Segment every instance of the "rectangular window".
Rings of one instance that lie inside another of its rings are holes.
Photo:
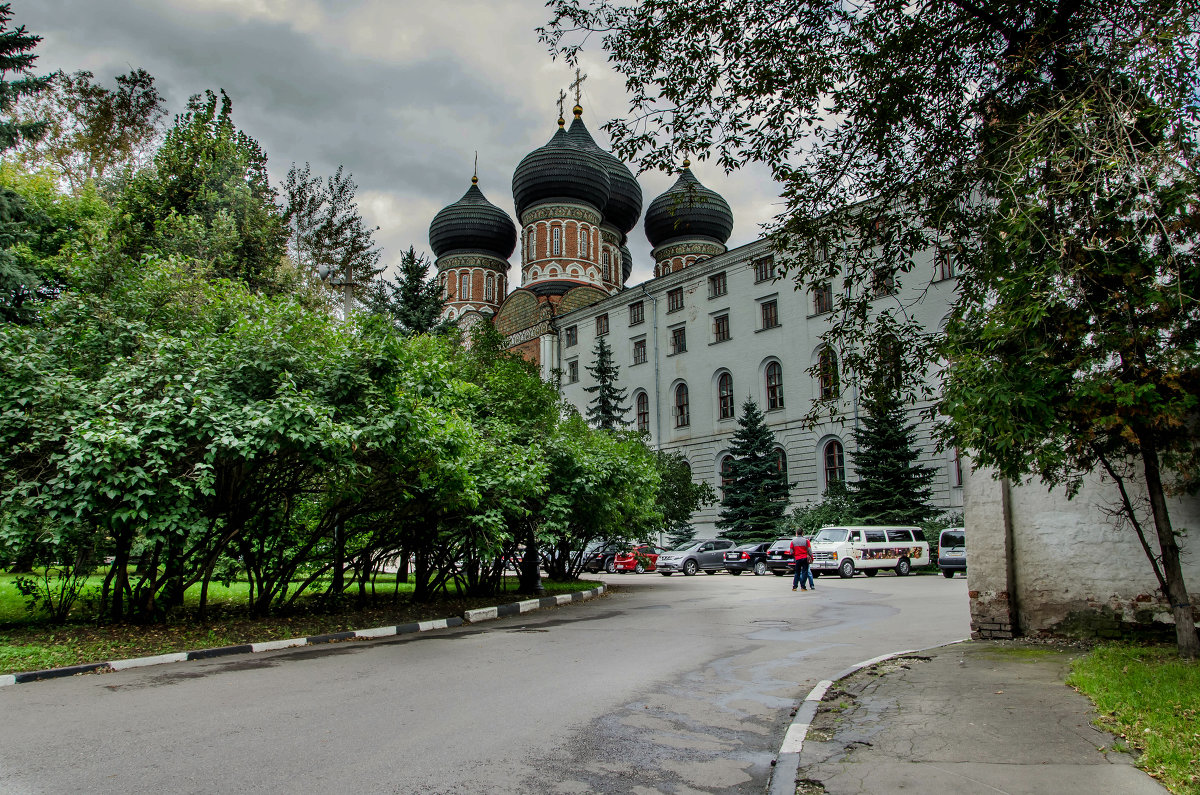
[[[714,317],[713,324],[714,342],[722,342],[731,339],[730,334],[729,317],[727,313]]]
[[[686,351],[686,327],[680,326],[671,330],[671,342],[672,354],[679,354]]]
[[[644,322],[644,303],[641,301],[637,301],[629,306],[629,325],[632,326],[638,325]]]
[[[579,365],[578,360],[572,360],[568,362],[568,383],[575,383],[579,381]]]
[[[818,315],[828,313],[833,310],[833,296],[831,283],[826,283],[816,286],[813,291],[813,300],[814,314]]]
[[[573,325],[565,328],[565,338],[564,347],[572,347],[578,344],[578,331],[577,326]]]
[[[683,288],[676,288],[667,292],[667,312],[673,312],[682,310],[684,306]]]
[[[608,314],[606,313],[596,317],[596,336],[602,336],[608,334],[609,330],[609,321]]]
[[[880,270],[872,274],[872,291],[875,298],[891,295],[896,293],[896,281],[895,274],[887,270]]]
[[[645,339],[641,339],[633,341],[633,364],[641,364],[646,362],[647,355],[646,352],[646,343]]]
[[[709,298],[714,298],[722,296],[727,293],[727,281],[725,272],[721,272],[709,276],[708,282],[709,288]]]
[[[952,278],[958,275],[957,270],[956,263],[952,253],[948,250],[941,250],[938,255],[939,276],[941,280]]]
[[[777,327],[780,325],[776,300],[770,300],[761,302],[762,329],[769,329]]]
[[[773,276],[773,259],[770,257],[766,257],[753,262],[755,283],[770,280]]]

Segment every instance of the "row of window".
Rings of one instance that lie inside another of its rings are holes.
[[[549,256],[563,256],[563,227],[559,224],[555,224],[550,227],[550,247]],[[578,225],[579,242],[578,251],[584,259],[594,259],[591,243],[591,237],[589,227]],[[537,258],[536,253],[536,243],[537,237],[536,226],[530,226],[525,233],[525,246],[526,260],[531,261]]]
[[[760,301],[761,331],[780,327],[777,299]],[[731,337],[729,316],[727,312],[713,317],[713,342],[727,342]],[[672,353],[680,353],[686,351],[686,334],[685,327],[681,325],[671,329],[672,339]],[[643,301],[630,305],[630,327],[644,323],[644,306]],[[607,312],[596,317],[595,322],[596,336],[604,336],[610,332],[609,316]],[[578,325],[572,325],[564,329],[564,347],[572,347],[578,344]],[[639,362],[635,352],[635,364]]]
[[[449,287],[453,287],[453,283],[448,283],[447,274],[443,273],[439,278],[443,298],[464,301],[472,300],[472,291],[471,287],[472,275],[469,271],[459,273],[457,294],[453,296],[448,292]],[[497,293],[497,277],[491,273],[486,273],[484,280],[483,301],[495,302]]]

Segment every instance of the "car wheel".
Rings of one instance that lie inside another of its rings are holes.
[[[767,571],[766,564],[762,561],[757,561],[754,565],[753,569],[755,576],[763,576]]]
[[[855,570],[853,561],[849,559],[845,559],[840,563],[838,571],[840,577],[845,579],[853,577]]]
[[[897,576],[906,576],[910,573],[911,567],[910,561],[906,558],[901,558],[897,563],[895,569]]]
[[[673,573],[674,572],[659,572],[662,576],[666,577],[670,577]]]
[[[616,573],[615,560],[610,558],[606,562],[604,568],[605,572],[609,574]]]
[[[698,570],[698,563],[694,560],[687,560],[683,567],[683,573],[687,576],[694,576]]]
[[[863,572],[867,577],[873,577],[877,575],[879,569],[864,569]]]
[[[954,571],[949,569],[943,569],[942,572],[943,576],[947,578],[954,578]]]
[[[742,572],[741,570],[731,569],[727,569],[728,573],[734,576],[739,576]]]
[[[636,564],[634,571],[637,574],[643,574],[646,570],[644,565],[640,562]]]

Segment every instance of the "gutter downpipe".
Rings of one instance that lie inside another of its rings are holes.
[[[657,299],[649,294],[644,283],[639,285],[644,296],[652,302],[652,322],[654,361],[655,427],[655,446],[659,452],[662,448],[660,376],[659,369],[659,347],[657,313]]]

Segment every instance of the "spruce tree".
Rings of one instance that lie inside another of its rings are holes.
[[[48,122],[44,120],[21,120],[14,117],[14,107],[19,100],[37,95],[49,85],[50,76],[36,77],[29,73],[37,56],[32,52],[42,38],[27,32],[25,27],[10,28],[8,24],[12,17],[11,3],[2,3],[0,7],[0,153],[23,142],[39,140],[47,130]],[[15,80],[5,79],[9,74],[20,76]]]
[[[725,487],[720,515],[716,525],[724,537],[739,542],[772,540],[778,536],[783,516],[788,506],[789,484],[779,471],[775,436],[765,423],[764,416],[752,399],[747,399],[743,406],[731,450],[730,477]]]
[[[624,427],[630,424],[625,417],[631,407],[622,404],[626,397],[626,390],[617,388],[616,384],[619,374],[619,367],[612,362],[612,350],[607,344],[603,336],[596,343],[594,364],[586,367],[587,371],[596,381],[595,386],[585,387],[585,391],[594,396],[587,409],[586,418],[593,426],[609,431]]]
[[[402,256],[395,279],[381,277],[371,283],[362,298],[363,307],[369,312],[387,317],[408,335],[433,332],[439,325],[439,316],[444,302],[436,278],[427,276],[429,262],[411,247]]]
[[[908,420],[898,390],[890,384],[870,387],[864,392],[865,415],[861,425],[853,434],[858,448],[854,455],[857,480],[849,484],[851,497],[857,517],[865,523],[917,525],[936,516],[940,512],[931,504],[933,471],[919,463],[920,451],[916,444],[915,424]]]

